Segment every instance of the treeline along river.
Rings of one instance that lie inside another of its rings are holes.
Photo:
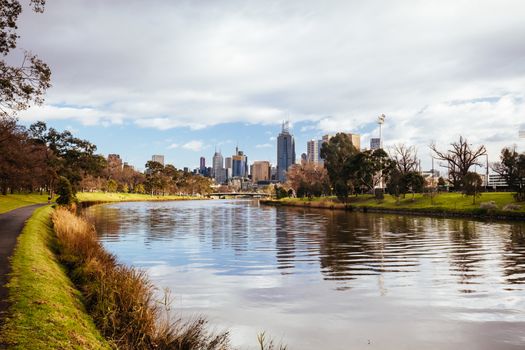
[[[337,211],[260,206],[256,200],[217,201],[139,202],[101,205],[87,208],[84,212],[95,224],[105,247],[117,256],[120,262],[145,269],[158,289],[169,288],[174,299],[170,309],[174,317],[206,316],[214,328],[231,330],[233,343],[244,349],[255,348],[256,334],[263,331],[294,349],[525,349],[525,223],[495,222],[356,213]]]

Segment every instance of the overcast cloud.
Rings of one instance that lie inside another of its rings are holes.
[[[53,88],[49,91],[45,106],[31,109],[21,115],[24,120],[72,119],[90,125],[134,124],[146,128],[167,129],[181,127],[199,129],[230,122],[272,124],[288,118],[294,122],[311,121],[314,135],[327,131],[359,131],[367,138],[377,114],[386,113],[385,135],[388,142],[404,142],[424,147],[432,141],[445,145],[461,133],[473,142],[485,142],[493,154],[503,146],[518,142],[517,131],[525,122],[525,1],[369,1],[217,1],[49,0],[43,16],[25,11],[20,24],[20,46],[32,50],[50,64],[53,71]],[[181,147],[196,150],[205,147],[197,142]]]

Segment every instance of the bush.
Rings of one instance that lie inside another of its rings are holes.
[[[480,208],[482,209],[491,210],[499,209],[498,208],[497,204],[493,201],[488,201],[490,202],[483,202],[480,204]]]
[[[503,207],[504,212],[505,211],[517,211],[521,209],[521,206],[516,204],[508,204]]]
[[[73,192],[71,184],[67,178],[61,176],[58,183],[57,188],[57,193],[59,197],[57,198],[56,202],[60,205],[68,206],[76,202],[76,198]]]

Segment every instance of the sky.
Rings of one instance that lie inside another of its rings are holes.
[[[525,5],[522,0],[424,0],[389,1],[231,0],[173,1],[163,0],[49,0],[44,14],[36,14],[25,8],[19,23],[19,47],[33,52],[49,64],[52,70],[52,88],[48,90],[45,104],[20,113],[19,118],[25,125],[41,119],[57,129],[70,129],[76,136],[93,141],[102,154],[117,153],[126,161],[141,169],[152,154],[164,154],[167,162],[179,167],[198,167],[200,156],[205,156],[209,165],[216,148],[226,157],[233,154],[236,145],[247,154],[249,160],[276,160],[276,139],[283,120],[291,120],[298,155],[305,152],[307,140],[338,131],[360,133],[362,145],[368,145],[370,137],[378,136],[377,115],[386,114],[383,130],[385,147],[400,143],[416,146],[424,168],[431,168],[429,144],[436,143],[442,150],[461,135],[474,145],[485,144],[491,161],[496,161],[502,147],[516,144],[525,151],[525,139],[518,139],[518,129],[525,129]]]

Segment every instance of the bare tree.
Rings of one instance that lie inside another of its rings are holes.
[[[417,171],[418,164],[417,151],[414,146],[407,146],[401,143],[396,145],[389,149],[390,156],[396,163],[397,168],[401,174],[405,174]]]
[[[482,166],[478,159],[486,154],[486,149],[484,145],[482,145],[476,148],[472,148],[467,139],[460,136],[459,141],[450,144],[451,148],[444,152],[438,150],[435,144],[430,145],[430,149],[434,152],[436,159],[447,162],[449,173],[449,179],[456,190],[462,188],[464,179],[471,167],[475,165]]]

